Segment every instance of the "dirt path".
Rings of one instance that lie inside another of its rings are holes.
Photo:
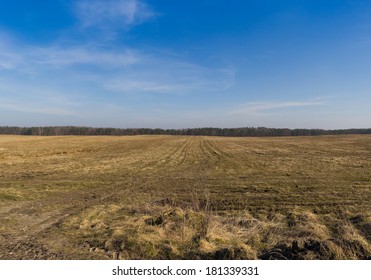
[[[84,190],[68,193],[62,196],[57,195],[41,200],[29,202],[17,202],[0,208],[0,224],[6,224],[6,231],[0,232],[0,259],[69,259],[71,256],[58,252],[47,246],[48,235],[49,231],[56,229],[67,218],[72,215],[76,215],[89,208],[95,205],[101,205],[109,202],[113,203],[117,197],[127,196],[133,186],[127,185],[125,189],[117,185],[110,183]]]

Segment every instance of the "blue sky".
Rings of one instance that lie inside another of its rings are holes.
[[[101,127],[158,127],[163,128],[260,126],[298,128],[346,128],[371,127],[371,2],[358,0],[318,1],[314,0],[270,1],[246,0],[242,1],[208,0],[199,1],[131,0],[77,0],[73,1],[13,0],[0,3],[0,125],[34,126],[43,125],[77,125]]]

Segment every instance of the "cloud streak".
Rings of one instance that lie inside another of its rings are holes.
[[[190,94],[195,93],[202,94],[217,91],[223,91],[234,85],[234,80],[235,74],[233,70],[207,68],[202,66],[159,58],[153,58],[145,62],[145,67],[141,68],[134,72],[128,74],[123,72],[102,82],[107,90],[112,90],[116,92],[128,93],[133,92],[146,92],[170,94]]]
[[[188,62],[172,55],[161,52],[155,52],[149,53],[144,50],[129,49],[124,46],[108,51],[92,46],[75,46],[71,47],[51,46],[23,46],[19,44],[8,42],[0,45],[0,69],[3,73],[14,78],[18,76],[27,77],[22,83],[26,83],[31,78],[38,79],[44,84],[52,80],[49,78],[62,76],[67,80],[83,87],[87,83],[91,83],[105,92],[126,93],[132,94],[141,92],[175,94],[191,94],[197,92],[203,92],[222,91],[233,86],[235,73],[233,69],[220,68],[215,69]]]
[[[138,63],[141,59],[139,54],[132,50],[124,48],[120,51],[110,52],[101,51],[94,49],[90,49],[87,47],[74,47],[70,48],[50,47],[44,48],[31,48],[29,58],[37,63],[58,66],[66,66],[71,65],[86,64],[106,66],[114,67],[130,65]]]
[[[82,28],[112,28],[125,29],[144,22],[155,17],[156,13],[146,4],[142,1],[136,0],[82,0],[77,2],[74,7],[75,13],[80,22]]]
[[[259,102],[251,102],[241,106],[232,110],[229,114],[234,115],[258,114],[272,113],[278,109],[287,109],[304,107],[313,106],[318,106],[324,103],[318,99],[317,99],[313,101],[285,101],[277,102],[279,101]]]
[[[33,101],[24,101],[16,102],[13,100],[0,99],[0,108],[4,110],[4,109],[7,110],[20,112],[25,113],[33,113],[50,115],[61,116],[75,116],[78,115],[74,112],[70,110],[59,107],[51,106],[45,106],[45,104],[32,102]]]
[[[1,30],[0,31],[0,71],[3,70],[9,70],[13,69],[19,64],[22,59],[22,54],[15,51],[15,44],[9,35],[9,34]]]
[[[148,119],[151,109],[147,109],[139,119],[138,113],[147,105],[135,103],[139,100],[147,102],[147,97],[151,95],[152,100],[156,100],[157,107],[161,108],[161,102],[171,95],[187,95],[198,96],[216,91],[222,91],[234,85],[234,70],[222,67],[216,68],[207,67],[197,64],[188,62],[186,58],[162,51],[129,48],[123,45],[108,49],[86,42],[80,45],[61,45],[56,42],[48,45],[27,45],[5,34],[0,42],[0,112],[3,116],[3,125],[8,124],[11,119],[10,114],[19,119],[21,124],[23,117],[25,122],[36,125],[42,120],[47,124],[49,119],[60,120],[75,120],[81,124],[94,125],[101,123],[109,124],[119,126],[123,115],[134,124],[142,120]],[[117,105],[119,109],[112,110],[111,104]],[[124,107],[133,109],[128,111],[122,111]]]

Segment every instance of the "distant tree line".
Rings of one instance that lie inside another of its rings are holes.
[[[185,135],[220,136],[228,136],[241,137],[245,136],[254,137],[285,136],[305,136],[328,135],[353,134],[371,134],[371,128],[359,129],[340,129],[334,130],[312,129],[299,129],[277,128],[255,127],[227,128],[215,128],[211,127],[199,128],[173,129],[163,129],[157,128],[153,129],[149,128],[127,128],[123,129],[119,128],[98,128],[88,127],[66,126],[32,127],[18,127],[2,126],[0,129],[0,134],[23,135],[46,136],[79,135],[113,135],[117,136],[132,135]]]

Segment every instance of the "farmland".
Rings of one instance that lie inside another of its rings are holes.
[[[237,138],[193,136],[73,136],[49,137],[0,135],[0,259],[369,259],[371,254],[371,135],[362,135],[299,137]]]

